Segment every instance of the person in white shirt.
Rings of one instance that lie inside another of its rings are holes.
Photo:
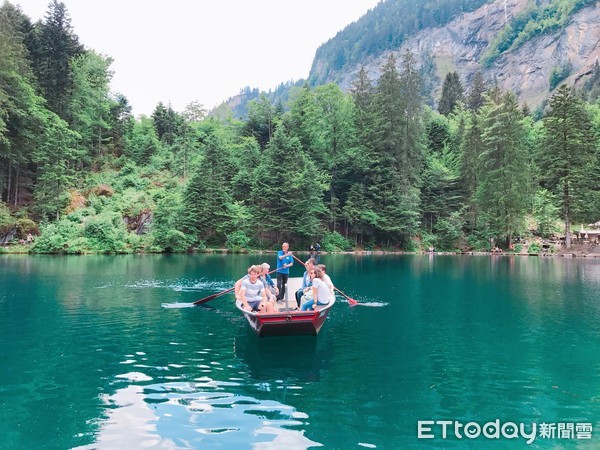
[[[244,309],[259,312],[273,312],[273,305],[267,301],[267,297],[263,283],[259,278],[262,268],[261,266],[253,265],[248,270],[248,278],[242,280],[241,287],[239,293],[240,299]]]
[[[318,267],[309,273],[312,278],[312,286],[313,298],[302,305],[302,310],[306,311],[310,309],[316,309],[316,305],[326,305],[334,299],[334,295],[324,278],[324,272]]]
[[[332,294],[335,294],[334,290],[335,290],[334,286],[331,279],[327,273],[326,272],[326,266],[323,264],[319,264],[315,267],[317,267],[322,270],[323,274],[323,278],[326,283],[329,287],[331,291]]]

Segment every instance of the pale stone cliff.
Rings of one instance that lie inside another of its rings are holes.
[[[487,68],[479,63],[489,44],[508,21],[527,6],[527,0],[499,0],[475,11],[464,14],[444,27],[423,30],[407,39],[400,48],[394,51],[398,62],[408,48],[419,60],[426,55],[435,62],[437,76],[442,80],[448,72],[457,70],[466,89],[474,73],[480,69],[487,80],[496,80],[501,88],[516,93],[521,102],[526,102],[533,107],[539,106],[550,94],[549,80],[554,70],[569,63],[572,67],[571,75],[564,81],[579,86],[590,73],[600,54],[600,6],[596,4],[582,9],[573,16],[564,30],[535,37],[516,49],[502,54]],[[374,59],[363,62],[370,77],[373,81],[378,78],[380,68],[389,56],[389,51]],[[356,76],[359,64],[344,73],[338,75],[335,81],[346,91]],[[312,70],[320,70],[317,60]],[[439,91],[433,96],[439,99]]]

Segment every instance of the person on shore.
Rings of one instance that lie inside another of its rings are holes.
[[[302,296],[308,292],[312,286],[312,280],[310,276],[310,272],[314,270],[317,261],[313,258],[309,258],[304,265],[306,269],[303,275],[302,285],[300,289],[297,290],[295,294],[297,305],[300,309],[302,300]]]
[[[265,262],[261,264],[262,272],[260,278],[263,283],[265,287],[267,296],[267,300],[274,303],[276,301],[276,297],[279,292],[269,273],[270,269],[270,265]]]
[[[334,299],[334,295],[324,279],[323,272],[320,268],[317,267],[309,273],[313,277],[312,288],[312,298],[302,305],[302,311],[306,311],[310,309],[316,309],[316,305],[327,305]]]
[[[255,312],[273,312],[273,305],[267,301],[266,291],[262,282],[259,278],[260,274],[262,271],[262,267],[258,265],[253,265],[248,268],[248,278],[244,278],[242,281],[239,295],[243,308]]]
[[[277,256],[276,276],[277,280],[277,287],[279,292],[277,295],[277,301],[283,300],[285,293],[287,283],[289,276],[289,269],[293,264],[293,259],[292,254],[289,250],[289,245],[286,241],[282,245],[282,250],[278,251]]]

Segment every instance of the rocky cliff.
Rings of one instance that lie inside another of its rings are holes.
[[[549,34],[543,34],[533,38],[514,50],[503,53],[487,66],[481,64],[482,58],[495,37],[509,21],[526,8],[528,0],[498,0],[473,12],[467,13],[443,27],[425,29],[406,39],[401,47],[393,51],[399,61],[406,50],[410,50],[421,62],[426,57],[434,62],[437,76],[442,80],[449,71],[458,71],[464,86],[468,88],[471,78],[477,70],[481,70],[487,80],[496,80],[501,88],[516,93],[521,102],[526,102],[532,107],[540,106],[550,93],[550,81],[552,73],[561,67],[570,66],[570,75],[565,81],[576,86],[581,84],[590,73],[600,53],[600,8],[597,4],[583,8],[574,14],[565,29]],[[388,57],[390,50],[375,58],[363,62],[371,79],[376,80],[379,76],[380,68]],[[359,69],[360,63],[327,81],[336,81],[345,91],[349,88]],[[314,61],[313,70],[320,70],[319,61]],[[434,98],[438,98],[440,93],[434,93]],[[436,86],[441,87],[441,81]]]

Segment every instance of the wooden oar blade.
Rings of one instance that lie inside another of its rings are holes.
[[[354,306],[358,304],[358,302],[352,298],[347,295],[339,289],[337,287],[333,288],[344,297],[348,300],[349,306]]]
[[[205,303],[215,298],[230,292],[234,290],[236,288],[234,287],[231,288],[226,290],[218,293],[216,293],[204,298],[193,302],[194,305],[197,305]]]

